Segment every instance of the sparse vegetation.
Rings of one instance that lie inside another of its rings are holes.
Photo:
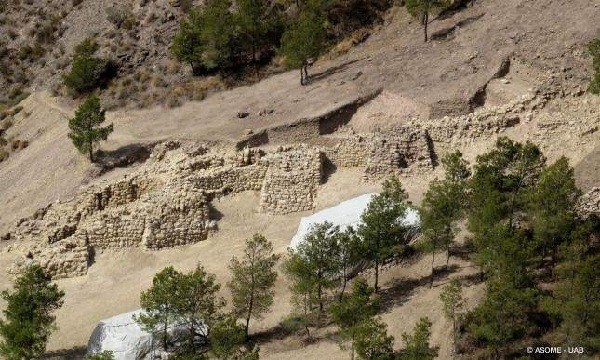
[[[135,17],[132,13],[130,8],[124,5],[114,5],[106,8],[107,19],[112,23],[118,28],[123,28],[127,30],[131,30],[136,23]]]

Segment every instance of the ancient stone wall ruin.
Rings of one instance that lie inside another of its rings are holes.
[[[358,167],[364,169],[364,180],[375,181],[392,173],[426,172],[433,169],[435,156],[433,144],[445,144],[493,135],[519,122],[515,112],[522,109],[523,104],[515,103],[509,105],[458,117],[411,123],[370,134],[357,134],[341,131],[329,133],[344,124],[344,119],[329,123],[307,121],[296,127],[282,128],[256,135],[258,146],[285,139],[289,132],[298,132],[297,137],[310,140],[311,145],[295,144],[274,149],[248,147],[253,141],[243,143],[246,147],[235,151],[189,142],[166,141],[156,145],[147,161],[132,175],[114,182],[91,186],[74,198],[54,203],[37,211],[29,218],[21,219],[12,230],[9,237],[29,243],[20,264],[32,261],[39,262],[53,277],[67,277],[85,274],[96,249],[134,247],[140,247],[151,250],[194,243],[206,239],[216,227],[216,219],[210,219],[210,202],[215,197],[246,191],[260,191],[259,211],[276,215],[313,209],[319,186],[325,178],[325,168]],[[346,109],[337,115],[344,117],[352,112]],[[583,208],[598,208],[597,202]]]
[[[268,165],[262,187],[259,207],[260,211],[275,214],[282,214],[313,209],[317,188],[323,177],[323,154],[318,150],[301,148],[301,149],[277,152],[264,160]]]

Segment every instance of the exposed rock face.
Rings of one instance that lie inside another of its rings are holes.
[[[600,187],[596,187],[591,190],[582,196],[579,200],[578,208],[577,208],[579,216],[585,219],[592,215],[600,216]]]

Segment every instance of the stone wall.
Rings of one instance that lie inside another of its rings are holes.
[[[267,168],[264,164],[253,164],[253,165],[242,167],[227,167],[216,170],[210,173],[204,174],[196,177],[192,180],[196,188],[203,189],[209,191],[215,191],[225,193],[237,193],[250,190],[260,191]]]
[[[367,161],[367,157],[372,147],[372,141],[371,137],[356,135],[342,138],[338,140],[339,142],[335,145],[324,149],[327,158],[335,167],[355,167],[366,166]]]
[[[405,127],[396,127],[388,131],[374,134],[351,135],[339,139],[338,145],[323,148],[326,157],[335,167],[365,167],[365,178],[373,180],[395,173],[415,171],[426,171],[432,169],[434,155],[429,143],[430,141],[427,131]]]
[[[266,165],[267,169],[262,186],[259,209],[263,212],[274,214],[282,214],[313,209],[317,188],[323,177],[323,153],[317,149],[301,148],[295,150],[281,151],[271,155],[263,160]]]

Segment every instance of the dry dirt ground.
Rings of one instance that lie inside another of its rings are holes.
[[[83,347],[95,325],[99,320],[139,307],[139,293],[150,286],[152,277],[157,271],[171,264],[180,270],[189,270],[199,263],[215,274],[221,284],[226,284],[230,276],[226,265],[231,257],[243,253],[243,238],[253,233],[260,232],[273,242],[276,252],[285,253],[290,240],[297,228],[300,218],[308,213],[300,213],[283,216],[274,216],[257,213],[258,193],[248,192],[225,198],[213,204],[223,216],[219,223],[220,230],[207,240],[194,245],[161,251],[150,252],[137,249],[104,251],[98,255],[87,276],[56,281],[66,293],[65,304],[58,312],[57,323],[59,329],[52,337],[49,344],[49,351],[56,351]],[[430,258],[426,257],[406,266],[388,268],[381,274],[382,292],[387,307],[382,316],[389,325],[391,334],[395,335],[397,348],[401,348],[400,333],[411,330],[420,316],[428,316],[435,320],[432,332],[432,344],[439,346],[442,358],[449,353],[449,328],[441,313],[439,294],[441,286],[451,277],[468,275],[476,271],[466,262],[459,259],[450,260],[453,273],[436,278],[436,286],[430,290],[427,280],[430,270]],[[297,337],[280,340],[272,338],[261,344],[263,359],[297,359],[299,354],[308,359],[317,359],[326,356],[334,358],[347,358],[348,354],[340,350],[333,337],[322,334],[323,340],[305,347]],[[340,201],[362,194],[379,190],[379,184],[360,182],[361,172],[354,170],[341,170],[331,176],[327,184],[323,185],[319,192],[317,210],[334,205]],[[276,284],[274,308],[264,319],[253,324],[253,332],[265,332],[274,327],[292,310],[289,300],[288,283],[281,274]],[[404,181],[411,201],[419,202],[425,180],[424,181]],[[481,294],[481,284],[466,288],[465,294],[468,299],[477,299]],[[440,267],[446,261],[440,255],[437,263]],[[222,296],[228,297],[228,289],[222,288]],[[6,264],[6,257],[2,257],[2,265]]]
[[[237,139],[248,129],[254,130],[315,116],[382,89],[379,96],[358,110],[348,125],[361,132],[400,123],[408,118],[426,118],[441,108],[448,112],[463,112],[476,91],[487,84],[485,101],[476,105],[498,105],[523,94],[532,87],[560,88],[569,96],[552,101],[532,116],[531,120],[509,130],[504,134],[519,140],[531,139],[539,143],[552,161],[563,154],[569,156],[576,169],[578,182],[585,190],[600,185],[600,131],[581,138],[578,119],[593,117],[599,122],[600,99],[586,95],[570,97],[571,92],[579,93],[590,71],[590,60],[582,52],[583,44],[599,34],[600,3],[596,0],[535,0],[479,0],[476,6],[432,23],[431,31],[437,38],[428,44],[421,43],[421,28],[400,9],[392,9],[384,25],[365,42],[341,57],[331,61],[319,61],[310,71],[317,76],[310,86],[299,87],[297,71],[277,75],[256,84],[211,95],[203,101],[187,103],[176,109],[157,107],[141,110],[108,112],[107,119],[115,124],[115,132],[102,149],[113,151],[133,144],[173,138],[231,141]],[[59,329],[51,338],[49,349],[53,351],[83,347],[98,320],[139,307],[139,292],[148,287],[154,274],[169,264],[183,271],[201,263],[225,285],[229,275],[226,265],[231,257],[242,253],[243,239],[255,232],[261,232],[273,242],[278,252],[284,252],[304,213],[276,217],[257,213],[258,194],[250,192],[222,199],[213,205],[223,214],[218,231],[206,241],[194,245],[156,252],[134,249],[104,252],[98,255],[87,276],[57,281],[66,292],[65,304],[57,316]],[[74,150],[67,138],[67,120],[72,116],[77,104],[70,100],[55,98],[42,91],[33,94],[21,104],[24,108],[15,118],[15,124],[7,134],[31,141],[29,147],[0,164],[0,234],[18,219],[49,203],[72,195],[87,184],[120,177],[133,168],[116,169],[102,175]],[[408,265],[390,268],[383,273],[384,291],[390,303],[383,315],[399,349],[402,331],[410,331],[419,317],[427,315],[433,320],[432,343],[440,348],[440,358],[449,358],[451,329],[441,313],[439,298],[440,285],[455,276],[468,276],[475,271],[466,261],[451,259],[453,272],[439,277],[431,290],[423,280],[429,274],[430,258],[421,258]],[[261,345],[263,357],[269,359],[324,358],[349,358],[330,337],[304,347],[297,338],[269,339]],[[379,184],[362,183],[360,169],[335,172],[319,190],[316,211],[357,195],[378,190]],[[272,312],[252,327],[259,332],[273,328],[291,310],[286,280],[281,276],[277,283],[275,305]],[[411,200],[418,203],[428,183],[437,173],[403,179]],[[457,145],[469,160],[493,146],[495,137]],[[568,122],[571,130],[549,135],[540,134],[538,124],[557,117]],[[464,289],[471,307],[482,294],[481,284]],[[510,70],[499,79],[492,79],[505,58],[512,59]],[[5,269],[12,260],[11,253],[0,254],[0,269]],[[0,288],[6,288],[10,280],[2,270]],[[235,115],[245,110],[251,114],[242,120]],[[272,114],[260,116],[261,110],[272,110]]]

